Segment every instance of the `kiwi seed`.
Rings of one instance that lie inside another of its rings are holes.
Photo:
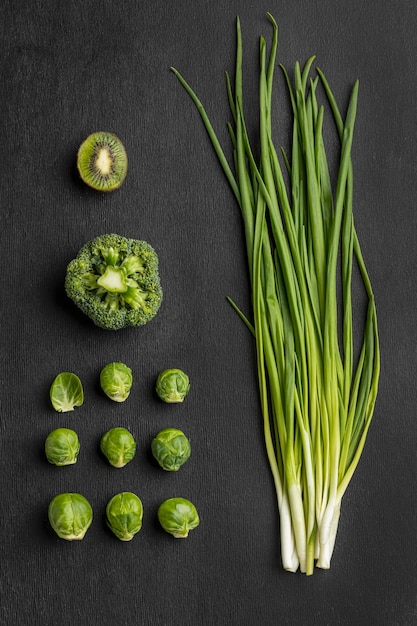
[[[93,188],[100,191],[111,191],[120,187],[126,177],[128,164],[127,154],[123,145],[119,138],[115,134],[108,132],[94,132],[85,139],[79,148],[77,156],[77,167],[82,180],[88,185]]]

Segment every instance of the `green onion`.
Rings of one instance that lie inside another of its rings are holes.
[[[265,38],[260,38],[259,95],[259,154],[255,158],[245,123],[242,82],[242,38],[239,17],[237,21],[237,46],[234,88],[226,72],[226,85],[232,120],[228,125],[234,159],[231,167],[202,104],[191,87],[177,70],[173,71],[196,105],[242,214],[251,288],[253,321],[228,297],[230,303],[253,334],[256,344],[258,381],[266,449],[275,485],[280,516],[281,553],[284,570],[313,574],[315,566],[329,569],[335,543],[342,499],[360,459],[373,415],[378,387],[380,357],[376,310],[373,292],[353,221],[353,180],[351,152],[358,97],[358,81],[352,88],[345,118],[341,114],[324,73],[318,69],[315,79],[310,77],[314,57],[309,58],[302,69],[296,62],[292,82],[286,69],[281,65],[291,104],[293,124],[291,154],[276,150],[272,135],[272,92],[279,30],[273,16],[268,14],[273,28],[272,44],[268,56]],[[323,137],[324,105],[319,105],[318,92],[320,85],[335,124],[340,151],[333,185]],[[354,277],[362,281],[367,310],[362,330],[355,331],[353,321],[352,282]]]

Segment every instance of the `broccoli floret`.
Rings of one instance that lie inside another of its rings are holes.
[[[162,292],[158,270],[158,257],[155,251],[147,242],[123,237],[116,234],[106,234],[97,237],[84,245],[75,258],[68,264],[65,282],[65,289],[68,296],[98,326],[102,328],[116,330],[129,326],[140,326],[145,324],[155,316],[159,309],[162,299]]]

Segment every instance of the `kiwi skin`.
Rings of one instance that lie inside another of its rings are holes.
[[[122,142],[114,133],[108,132],[98,131],[92,133],[83,141],[78,150],[77,157],[77,168],[81,178],[86,184],[96,190],[105,192],[112,191],[119,188],[124,181],[127,173],[128,165],[128,161],[126,151]]]

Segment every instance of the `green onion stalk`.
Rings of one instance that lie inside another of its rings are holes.
[[[374,412],[380,369],[380,355],[375,300],[353,221],[353,180],[351,151],[358,96],[358,81],[354,82],[344,120],[324,74],[318,69],[315,78],[310,77],[314,57],[310,57],[302,68],[297,61],[292,78],[281,64],[292,112],[291,155],[281,149],[279,155],[272,138],[272,97],[279,29],[272,15],[267,14],[274,30],[269,55],[265,39],[260,37],[259,94],[259,153],[255,159],[245,122],[242,81],[242,38],[239,17],[237,21],[237,44],[234,89],[230,76],[226,72],[226,88],[232,119],[228,126],[233,155],[233,167],[229,164],[204,107],[191,87],[176,69],[172,69],[198,109],[218,158],[240,208],[243,220],[251,291],[252,316],[246,316],[232,299],[228,300],[253,334],[256,345],[258,381],[266,449],[276,490],[280,519],[281,553],[284,570],[313,574],[315,567],[330,568],[340,514],[341,501],[359,462]],[[332,181],[323,135],[324,105],[318,103],[319,84],[334,121],[340,147],[336,175]],[[352,279],[357,276],[361,279],[367,310],[361,331],[354,334],[352,292]]]

